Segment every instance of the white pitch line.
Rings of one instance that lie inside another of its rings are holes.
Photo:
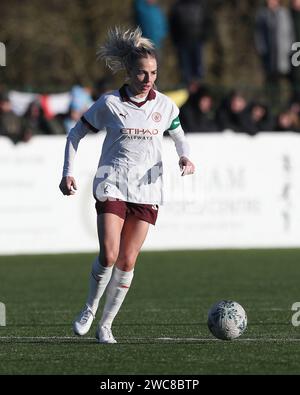
[[[0,340],[38,340],[36,341],[43,340],[75,340],[79,341],[83,339],[82,338],[69,336],[62,336],[64,337],[56,336],[50,336],[46,337],[42,336],[31,337],[13,336],[0,336]],[[85,340],[95,340],[95,338],[93,337],[84,337]]]
[[[0,341],[4,340],[35,341],[64,341],[69,340],[81,342],[87,340],[95,340],[95,337],[81,337],[83,338],[68,336],[39,336],[33,337],[11,336],[0,336]],[[125,341],[163,341],[186,342],[205,342],[220,341],[219,339],[213,338],[185,338],[163,337],[154,338],[146,337],[142,337],[138,338],[119,338],[120,342]],[[236,342],[290,342],[300,342],[300,338],[240,338],[233,341]]]
[[[285,342],[283,341],[292,342],[299,342],[300,338],[249,338],[237,338],[239,339],[234,339],[234,342],[238,341],[239,342],[253,341],[254,342],[258,341],[259,342],[274,342],[278,341]],[[215,341],[220,341],[219,339],[215,338],[156,338],[156,340],[178,341],[191,341],[191,342],[195,341],[199,341],[203,342],[208,341],[206,342]]]

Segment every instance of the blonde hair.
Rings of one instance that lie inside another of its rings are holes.
[[[96,51],[97,59],[103,59],[105,62],[107,67],[115,73],[121,70],[130,70],[138,59],[150,56],[157,58],[154,44],[149,39],[142,37],[142,30],[138,27],[134,30],[126,29],[116,26],[108,31],[106,42]]]

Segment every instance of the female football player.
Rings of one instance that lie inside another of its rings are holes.
[[[96,332],[96,337],[100,343],[116,343],[111,330],[112,323],[122,304],[132,282],[136,260],[148,232],[149,224],[155,224],[159,206],[162,202],[162,178],[163,174],[162,147],[163,132],[167,130],[174,141],[179,158],[179,165],[183,175],[192,174],[195,168],[189,157],[189,149],[178,117],[179,111],[176,105],[167,97],[156,90],[154,84],[157,77],[157,59],[154,46],[150,40],[143,38],[139,28],[132,31],[115,28],[109,32],[106,41],[97,54],[113,72],[125,70],[128,82],[118,90],[102,95],[82,117],[67,137],[63,174],[60,189],[64,195],[73,195],[77,188],[73,173],[73,163],[79,142],[89,131],[96,132],[105,130],[106,134],[93,187],[93,193],[96,200],[97,222],[100,252],[92,265],[88,298],[85,306],[74,322],[73,329],[76,335],[84,335],[88,332],[95,317],[101,296],[106,289],[106,300],[103,313]]]

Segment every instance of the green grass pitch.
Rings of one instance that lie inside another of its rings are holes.
[[[292,325],[292,304],[300,300],[300,250],[240,250],[157,252],[143,252],[139,257],[132,286],[113,326],[113,331],[118,343],[114,345],[98,345],[94,337],[96,326],[95,321],[89,334],[81,338],[75,337],[72,332],[72,321],[82,307],[87,296],[88,278],[94,254],[76,254],[0,257],[0,302],[5,303],[7,325],[0,327],[0,374],[94,374],[98,375],[117,374],[194,374],[300,374],[300,328]],[[232,341],[217,340],[209,332],[207,326],[207,313],[212,304],[222,299],[234,299],[244,307],[248,316],[248,329],[239,339]],[[98,320],[103,306],[103,299],[97,315]]]

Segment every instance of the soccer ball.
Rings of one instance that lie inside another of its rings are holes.
[[[247,316],[245,311],[241,305],[234,301],[230,301],[222,300],[211,307],[208,314],[208,327],[211,333],[216,337],[223,340],[232,340],[238,337],[243,334],[246,329],[247,325]]]

